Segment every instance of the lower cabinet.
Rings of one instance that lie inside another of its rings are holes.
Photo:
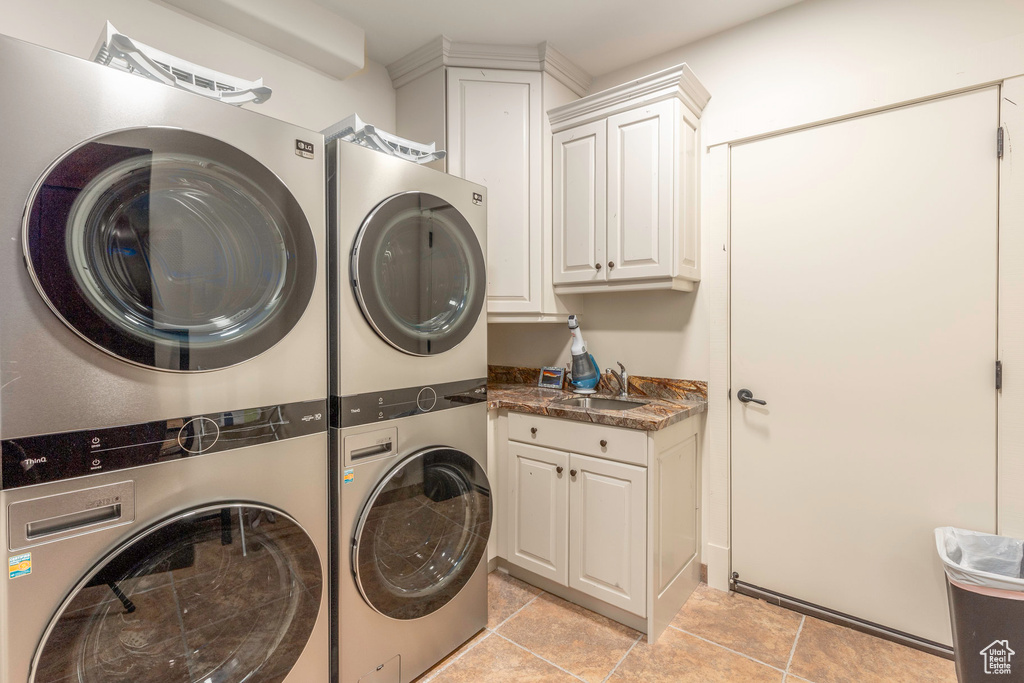
[[[507,436],[502,461],[503,485],[499,553],[509,572],[542,588],[646,632],[652,641],[663,631],[699,581],[699,483],[698,418],[691,418],[654,433],[513,413],[498,417],[508,421],[501,433]],[[591,451],[587,454],[564,450],[568,447]]]
[[[512,487],[509,536],[512,541],[510,561],[539,575],[575,589],[640,616],[645,616],[646,476],[646,468],[509,441]]]

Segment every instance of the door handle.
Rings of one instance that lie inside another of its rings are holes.
[[[752,392],[748,389],[740,389],[737,393],[738,400],[743,403],[748,403],[752,402],[761,405],[766,405],[766,401],[754,398]]]

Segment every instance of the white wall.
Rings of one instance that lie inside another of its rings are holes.
[[[343,81],[339,81],[279,53],[240,36],[231,34],[171,7],[145,0],[0,0],[0,33],[86,59],[90,57],[106,21],[110,20],[119,31],[146,44],[184,59],[232,75],[253,79],[261,77],[274,94],[265,104],[246,106],[267,115],[314,130],[320,130],[354,112],[364,119],[386,130],[394,130],[396,97],[384,66],[369,61],[363,70]]]

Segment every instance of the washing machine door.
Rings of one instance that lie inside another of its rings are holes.
[[[485,555],[491,524],[491,496],[485,473],[476,461],[464,452],[436,446],[411,455],[391,470],[377,486],[364,507],[353,537],[352,567],[358,587],[365,601],[376,611],[391,618],[406,620],[419,618],[435,612],[454,598],[470,579]]]
[[[392,196],[381,203],[367,216],[357,234],[351,259],[352,287],[364,316],[381,338],[397,349],[412,355],[427,356],[442,353],[453,348],[469,335],[484,307],[486,278],[484,254],[471,226],[465,217],[448,202],[434,195],[421,192],[407,192]]]
[[[255,505],[227,503],[193,510],[148,529],[109,555],[71,593],[51,623],[36,654],[29,683],[229,683],[283,681],[305,648],[319,613],[323,583],[320,558],[312,540],[295,521],[280,511]]]
[[[206,136],[180,129],[148,128],[121,131],[98,137],[68,152],[51,166],[34,190],[25,215],[24,242],[26,261],[34,284],[51,309],[76,333],[102,350],[131,363],[168,371],[205,371],[234,365],[259,355],[282,339],[301,317],[311,297],[316,276],[316,248],[309,223],[294,196],[271,171],[237,148]]]

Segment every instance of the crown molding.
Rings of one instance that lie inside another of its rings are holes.
[[[602,91],[548,111],[549,119],[554,132],[609,116],[644,103],[650,103],[674,97],[681,99],[698,117],[710,99],[710,94],[685,63]]]
[[[567,87],[580,97],[585,96],[589,91],[592,84],[592,76],[567,58],[565,55],[545,41],[539,45],[542,58],[541,70],[547,73]]]
[[[386,66],[394,88],[398,88],[441,66],[537,71],[547,73],[581,97],[588,91],[592,80],[591,76],[546,42],[531,46],[513,45],[495,45],[476,43],[454,42],[445,36],[440,37]]]

